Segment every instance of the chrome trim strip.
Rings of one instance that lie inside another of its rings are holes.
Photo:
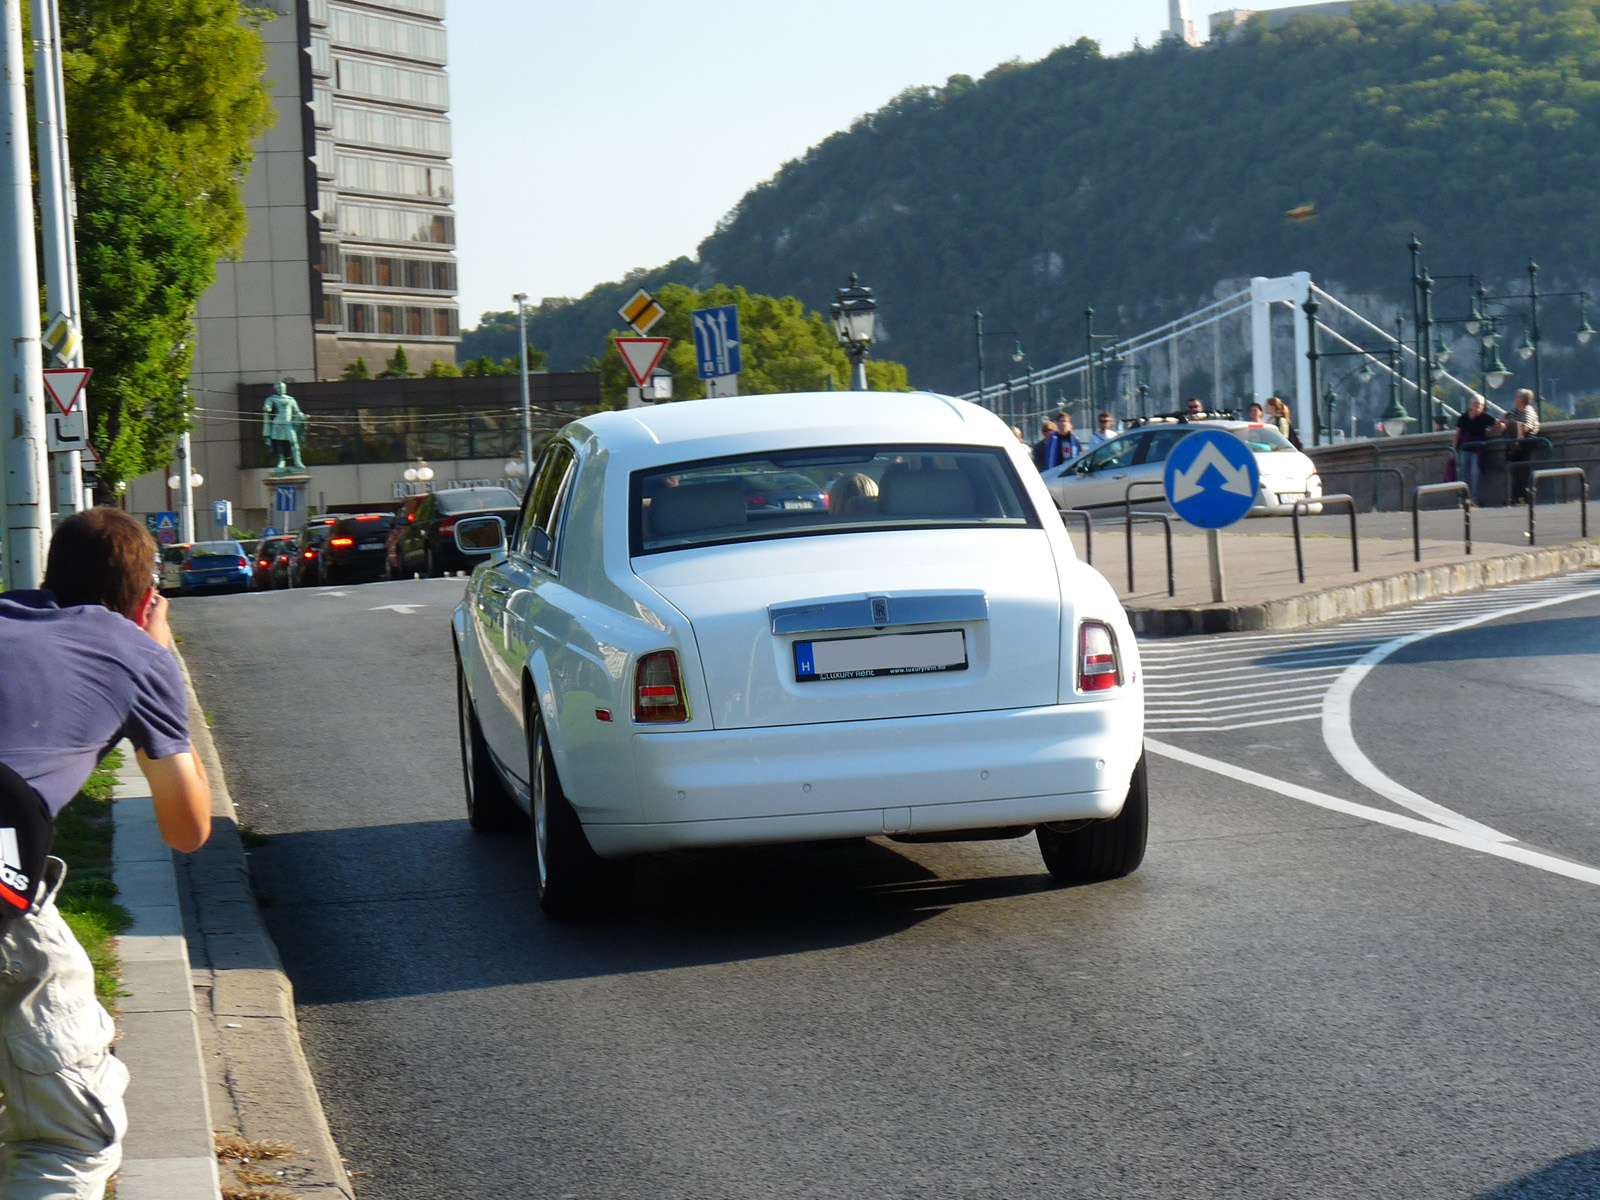
[[[980,590],[952,591],[914,591],[869,595],[828,597],[767,607],[772,633],[781,635],[926,624],[951,624],[988,620],[987,594]]]

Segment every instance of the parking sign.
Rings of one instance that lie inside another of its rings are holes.
[[[733,304],[694,311],[691,315],[692,327],[697,355],[697,372],[701,380],[740,374],[742,368],[737,309]]]

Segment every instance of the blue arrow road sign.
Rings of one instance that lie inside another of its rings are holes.
[[[740,374],[742,368],[737,309],[733,304],[694,311],[691,315],[693,333],[697,354],[697,373],[701,379]]]
[[[281,536],[281,529],[273,525],[268,525],[263,529],[261,534],[262,538]]]
[[[1247,443],[1229,433],[1214,429],[1200,429],[1183,438],[1167,457],[1164,473],[1165,496],[1178,516],[1191,525],[1216,530],[1233,524],[1245,516],[1255,502],[1260,486],[1259,468]]]
[[[297,511],[299,506],[298,497],[299,490],[297,486],[291,485],[286,486],[280,485],[275,487],[275,511],[282,513],[293,513]]]

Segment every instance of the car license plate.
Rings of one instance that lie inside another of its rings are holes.
[[[795,642],[794,647],[796,680],[804,682],[963,670],[968,667],[964,631],[950,630],[923,633],[882,635]]]
[[[385,543],[381,541],[360,542],[358,549],[363,550],[367,550],[380,549],[384,548]]]
[[[784,510],[811,510],[815,508],[815,502],[810,500],[787,500],[782,502],[782,506]]]

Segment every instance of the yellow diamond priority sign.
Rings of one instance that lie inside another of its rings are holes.
[[[662,308],[647,291],[640,289],[617,312],[640,336],[645,335],[665,314]]]

